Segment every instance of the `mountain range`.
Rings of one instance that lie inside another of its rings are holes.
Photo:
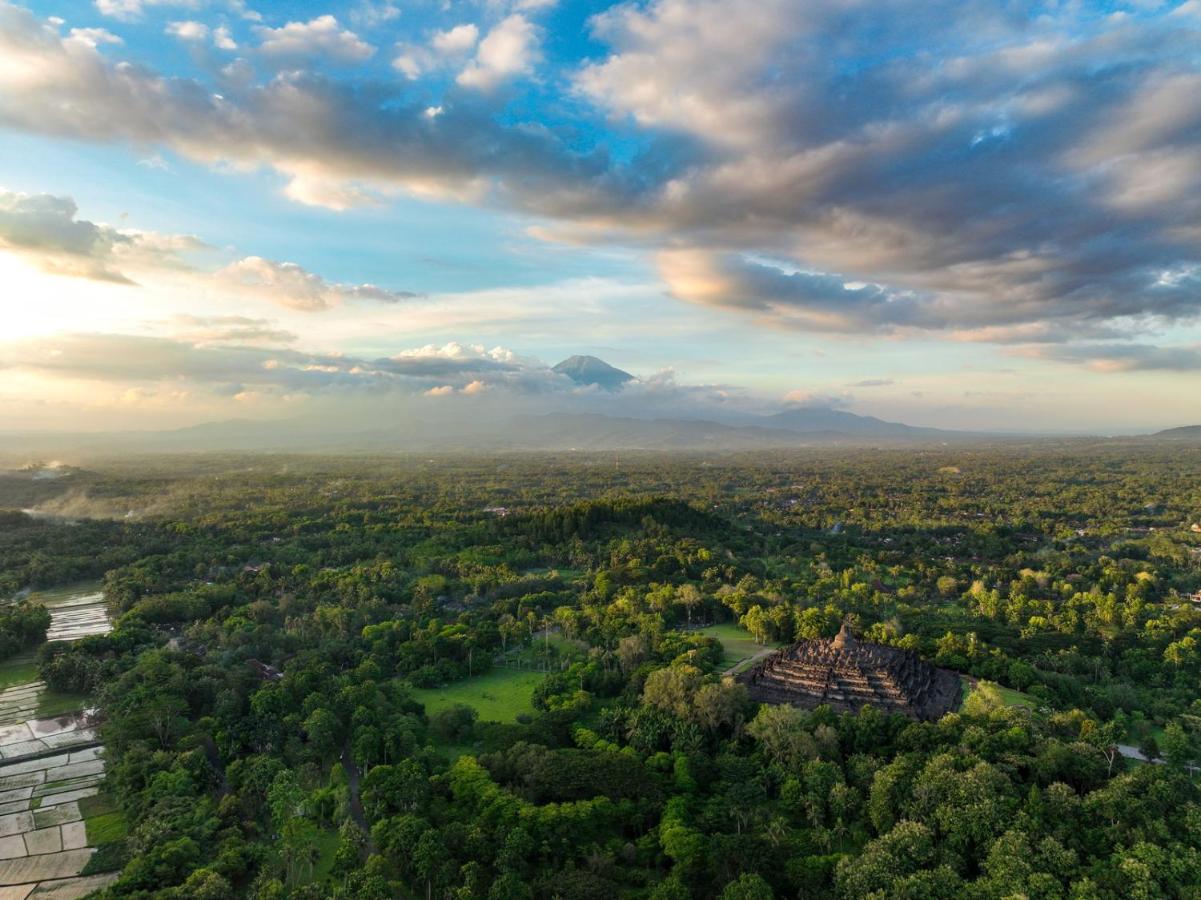
[[[1152,437],[1161,439],[1180,440],[1201,440],[1201,425],[1194,425],[1167,429],[1154,433]]]
[[[321,452],[548,451],[672,450],[723,451],[788,448],[821,445],[864,445],[974,442],[995,439],[1001,435],[920,427],[830,408],[796,407],[770,414],[724,409],[704,415],[642,416],[566,411],[506,415],[501,409],[488,409],[487,414],[437,422],[410,415],[403,422],[366,424],[363,420],[311,416],[282,420],[226,420],[171,430],[70,434],[8,435],[0,437],[0,450],[23,451],[86,450],[96,452],[200,452],[223,451]],[[581,386],[596,386],[616,411],[621,411],[622,392],[636,377],[594,356],[571,356],[552,368]],[[1164,430],[1148,438],[1201,441],[1200,425]]]

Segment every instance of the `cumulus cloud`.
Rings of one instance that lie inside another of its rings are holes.
[[[75,42],[94,49],[103,44],[118,45],[123,43],[123,39],[104,28],[72,28],[69,33],[68,40]]]
[[[540,55],[537,28],[522,15],[515,14],[506,18],[492,28],[479,43],[474,59],[464,68],[457,78],[457,82],[461,85],[485,91],[493,90],[501,83],[513,77],[529,73]]]
[[[185,235],[170,235],[128,228],[118,229],[79,218],[73,198],[41,194],[31,195],[0,190],[0,250],[20,254],[50,273],[130,284],[135,283],[134,275],[169,270],[186,274],[195,288],[206,290],[214,288],[303,312],[326,311],[349,301],[393,304],[420,296],[412,292],[388,289],[376,285],[333,282],[296,264],[249,255],[212,271],[189,262],[188,255],[210,248],[197,238]]]
[[[478,27],[470,22],[433,34],[427,45],[407,43],[400,46],[400,51],[392,62],[393,67],[411,80],[416,80],[426,73],[451,65],[462,65],[462,60],[476,45],[479,34]]]
[[[300,311],[313,312],[328,310],[346,301],[364,300],[386,303],[394,303],[418,296],[412,292],[388,290],[371,284],[346,284],[330,282],[294,263],[273,261],[257,256],[247,256],[216,271],[215,278],[227,285],[255,294],[271,302]]]
[[[306,22],[290,22],[278,28],[259,26],[254,30],[260,39],[259,49],[265,56],[291,61],[320,58],[324,60],[347,64],[364,62],[372,56],[375,48],[363,41],[353,32],[341,26],[333,15],[323,15]]]
[[[1151,331],[1201,315],[1201,76],[1193,18],[1167,9],[1117,18],[1087,4],[1063,4],[1031,14],[998,4],[905,0],[884,6],[817,0],[651,0],[613,7],[593,20],[593,36],[602,49],[574,73],[571,98],[609,117],[638,150],[609,156],[591,110],[581,113],[578,130],[520,119],[494,89],[508,79],[532,74],[539,57],[538,29],[510,2],[489,7],[498,18],[458,73],[459,88],[432,100],[420,85],[400,84],[392,94],[375,84],[328,80],[304,69],[217,93],[205,83],[110,61],[111,49],[72,40],[18,7],[0,5],[0,126],[84,140],[164,147],[200,163],[271,167],[285,176],[292,199],[340,208],[379,200],[392,191],[507,207],[540,216],[541,233],[634,245],[654,253],[670,292],[678,297],[795,328],[856,333],[938,332],[961,340],[1103,340],[1129,326]],[[325,18],[262,32],[303,57],[315,30],[346,60],[364,56],[366,43]],[[417,79],[427,71],[424,57],[397,65]],[[452,31],[434,39],[456,49],[471,35]]]
[[[203,23],[195,21],[176,21],[168,24],[165,29],[165,33],[184,41],[197,42],[206,40],[210,33],[209,27]]]
[[[662,0],[643,6],[621,5],[593,19],[594,34],[615,48],[577,75],[577,89],[617,117],[692,139],[700,154],[666,176],[654,201],[626,214],[626,223],[685,240],[694,250],[660,256],[668,286],[683,298],[748,312],[769,321],[826,330],[958,329],[960,338],[992,328],[1057,325],[1062,334],[1126,317],[1169,321],[1197,316],[1201,302],[1194,285],[1163,283],[1161,273],[1193,262],[1201,211],[1196,58],[1188,50],[1194,34],[1155,17],[1128,23],[1066,11],[1025,20],[979,4],[904,3],[888,8],[781,0]],[[741,255],[776,258],[794,271],[820,274],[788,276],[738,261]]]
[[[177,267],[182,265],[181,254],[202,248],[203,244],[195,238],[119,229],[77,218],[78,209],[72,198],[42,194],[24,194],[0,190],[0,248],[30,258],[46,271],[100,280],[129,283],[131,279],[122,270],[127,266]]]
[[[213,44],[219,49],[229,51],[238,50],[238,45],[227,26],[221,25],[213,31]]]
[[[443,53],[449,54],[466,52],[475,47],[479,36],[479,31],[477,25],[470,23],[466,23],[454,27],[448,30],[439,32],[434,35],[431,41],[433,48]]]
[[[372,201],[371,186],[443,198],[486,200],[553,214],[565,208],[599,204],[619,185],[602,153],[580,154],[548,131],[496,120],[488,109],[475,106],[447,107],[437,116],[428,115],[428,100],[357,90],[354,85],[291,72],[263,84],[234,85],[222,95],[191,79],[164,77],[144,67],[113,63],[97,50],[76,46],[26,11],[0,1],[0,107],[0,126],[75,139],[167,147],[194,161],[243,167],[269,165],[289,178],[288,195],[299,201],[339,207]]]

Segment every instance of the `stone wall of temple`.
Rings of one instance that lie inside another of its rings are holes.
[[[933,666],[911,651],[856,640],[845,624],[838,636],[829,640],[808,640],[778,651],[738,677],[754,700],[812,708],[825,704],[840,712],[853,712],[865,706],[873,706],[885,712],[900,713],[922,720],[935,720],[958,705],[961,686],[956,673]]]

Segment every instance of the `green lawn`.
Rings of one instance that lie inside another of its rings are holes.
[[[56,692],[48,689],[41,694],[35,715],[39,718],[48,718],[85,709],[93,705],[91,698],[80,694]],[[33,653],[27,652],[0,663],[0,690],[17,685],[25,684],[39,680],[38,668]]]
[[[24,684],[38,680],[38,670],[34,654],[26,651],[0,663],[0,691],[14,685]]]
[[[514,722],[519,714],[533,711],[531,700],[534,689],[544,676],[544,673],[506,669],[495,669],[487,674],[452,683],[442,688],[413,689],[414,698],[424,704],[428,716],[457,704],[463,704],[475,708],[481,721]]]
[[[699,633],[719,640],[723,646],[722,671],[727,670],[740,664],[766,649],[773,649],[783,645],[776,643],[758,644],[745,629],[735,623],[724,623],[700,629]]]
[[[85,821],[89,846],[99,846],[118,842],[124,839],[129,828],[124,815],[104,793],[94,796],[82,798],[78,802],[81,814]]]
[[[339,845],[340,837],[337,829],[321,829],[318,834],[318,840],[317,844],[318,856],[313,872],[311,882],[319,884],[324,882],[330,875],[335,861],[335,854]]]
[[[86,695],[67,692],[60,692],[48,689],[40,695],[37,713],[38,718],[49,718],[86,709],[94,705],[92,698]]]
[[[1008,688],[987,680],[980,680],[976,686],[964,678],[963,683],[963,699],[961,708],[966,707],[969,701],[978,696],[979,700],[986,703],[1000,705],[1008,707],[1023,707],[1037,710],[1039,703],[1037,699],[1020,691]]]

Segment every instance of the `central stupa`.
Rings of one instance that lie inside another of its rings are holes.
[[[865,706],[872,706],[889,713],[900,713],[923,720],[935,720],[953,708],[959,699],[960,681],[956,673],[933,666],[911,651],[857,640],[846,621],[834,638],[801,641],[791,647],[782,649],[741,675],[738,680],[745,684],[752,699],[762,702],[794,705],[807,708],[828,705],[840,712],[854,712]]]

